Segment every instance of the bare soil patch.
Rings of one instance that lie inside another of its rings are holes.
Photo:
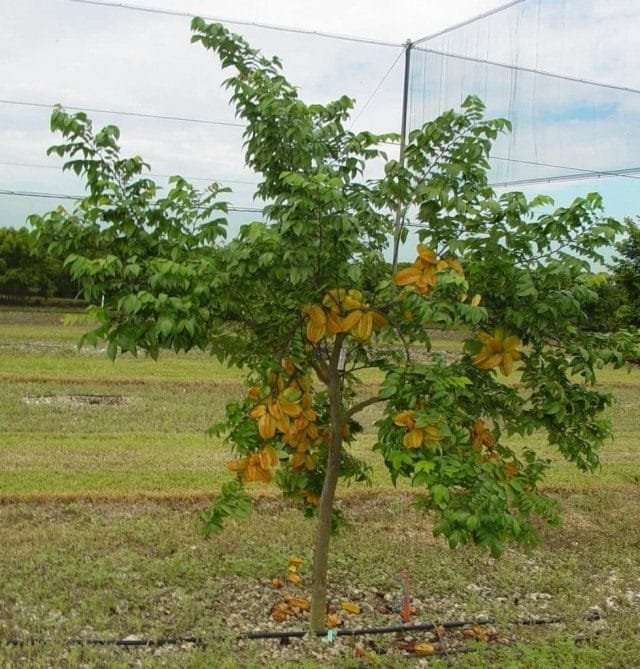
[[[105,407],[121,407],[129,405],[133,400],[133,398],[121,395],[87,394],[64,394],[60,395],[52,395],[26,396],[22,398],[23,402],[29,405],[47,405],[78,408],[76,407],[94,407],[98,406]]]

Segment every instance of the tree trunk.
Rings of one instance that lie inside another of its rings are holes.
[[[312,631],[320,631],[326,629],[327,579],[329,548],[331,534],[332,514],[339,473],[343,439],[342,434],[344,417],[342,405],[340,364],[343,336],[337,335],[329,366],[327,383],[330,407],[331,423],[331,439],[322,491],[319,504],[313,564],[310,621]]]
[[[339,438],[332,438],[324,483],[319,505],[318,522],[316,532],[312,581],[310,624],[313,631],[326,630],[327,579],[329,546],[331,534],[332,513],[338,477],[342,444],[341,434]]]

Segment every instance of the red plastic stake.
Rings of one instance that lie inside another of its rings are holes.
[[[401,612],[400,613],[403,623],[408,623],[411,619],[411,611],[410,600],[411,602],[409,587],[409,574],[406,570],[401,573],[402,578],[403,592],[401,608]]]

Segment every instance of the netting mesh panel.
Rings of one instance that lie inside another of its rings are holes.
[[[29,71],[38,73],[37,81],[25,81],[23,68],[5,68],[0,84],[0,190],[3,218],[0,225],[23,226],[29,213],[49,211],[59,203],[71,208],[72,201],[54,195],[82,195],[85,183],[70,172],[61,172],[62,160],[46,155],[47,147],[61,140],[49,131],[50,108],[58,102],[70,111],[87,109],[96,129],[108,123],[120,126],[123,155],[141,155],[153,168],[152,179],[165,188],[168,175],[181,174],[202,188],[213,179],[234,189],[225,196],[236,210],[229,218],[239,224],[259,217],[263,202],[252,199],[259,177],[245,166],[243,143],[243,119],[236,118],[229,100],[231,92],[220,85],[233,72],[221,69],[217,57],[198,44],[192,45],[189,17],[127,10],[118,6],[98,6],[79,4],[61,16],[57,3],[41,3],[38,22],[32,23],[32,3],[8,3],[1,18],[8,27],[3,48],[18,63],[27,43]],[[393,131],[400,126],[403,53],[402,45],[368,43],[254,26],[228,25],[229,29],[242,35],[267,56],[279,55],[287,78],[298,87],[303,101],[323,103],[344,95],[357,99],[351,122],[346,125],[354,130]]]
[[[488,117],[506,117],[513,123],[513,133],[497,140],[492,155],[492,181],[497,184],[535,180],[583,178],[597,172],[623,172],[631,176],[640,169],[640,75],[635,65],[635,48],[625,28],[640,20],[640,4],[633,0],[604,3],[593,0],[526,0],[500,12],[451,31],[416,43],[412,51],[409,126],[415,128],[449,108],[456,108],[467,95],[476,94],[486,103]]]

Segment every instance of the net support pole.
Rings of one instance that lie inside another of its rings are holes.
[[[402,111],[399,152],[399,165],[404,168],[405,160],[405,150],[408,120],[408,106],[410,75],[412,41],[408,40],[404,43],[405,53],[402,102]],[[394,238],[392,268],[392,274],[395,274],[397,268],[399,251],[404,223],[404,207],[403,203],[399,202],[396,209],[394,229]]]

